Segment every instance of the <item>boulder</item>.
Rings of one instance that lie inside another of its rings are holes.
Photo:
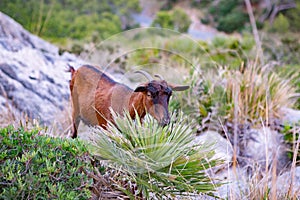
[[[244,133],[244,138],[248,139],[239,141],[239,151],[238,159],[239,163],[243,166],[249,166],[248,172],[252,172],[257,170],[258,167],[262,172],[266,170],[266,166],[270,170],[275,164],[277,173],[279,173],[286,168],[289,163],[290,163],[289,159],[287,155],[287,147],[284,141],[283,135],[273,130],[268,127],[264,127],[259,129],[250,129]]]
[[[300,122],[300,110],[297,110],[289,108],[282,108],[281,111],[282,117],[282,121],[285,123],[293,123],[291,124],[295,123]]]
[[[194,141],[195,144],[204,144],[210,146],[215,152],[215,154],[212,159],[218,159],[223,160],[224,167],[230,165],[231,161],[232,163],[233,151],[232,146],[229,141],[222,137],[218,132],[210,130],[206,131],[197,136]]]
[[[59,48],[41,39],[25,30],[22,26],[6,15],[0,12],[0,106],[2,113],[8,112],[23,113],[34,119],[38,119],[43,125],[50,125],[58,114],[61,111],[66,107],[70,95],[68,82],[71,74],[66,72],[68,64],[77,66],[83,62],[72,55],[67,53],[59,56]]]
[[[299,198],[300,196],[300,166],[293,168],[290,170],[285,172],[277,178],[276,183],[276,193],[278,197],[284,199],[289,192],[291,194],[289,195]],[[272,187],[272,186],[273,185],[269,186]]]

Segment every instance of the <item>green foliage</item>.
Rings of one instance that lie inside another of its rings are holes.
[[[293,65],[297,68],[298,65],[300,65],[300,60],[298,59],[300,55],[300,43],[299,36],[296,34],[290,33],[286,33],[280,36],[276,35],[272,35],[272,37],[268,37],[263,39],[263,43],[264,55],[265,56],[267,60],[274,60],[280,63],[284,63],[289,65]]]
[[[44,0],[37,1],[33,0],[29,0],[25,1],[21,0],[2,0],[0,3],[0,10],[7,14],[23,25],[27,29],[37,35],[47,38],[67,38],[69,37],[73,39],[90,39],[95,32],[97,33],[97,37],[102,40],[125,29],[129,28],[133,26],[130,12],[140,12],[139,1],[137,0],[118,0],[112,2],[108,0],[93,0],[89,1],[79,0],[74,1],[52,0],[48,1]]]
[[[183,32],[187,32],[188,29],[191,23],[191,21],[189,17],[182,9],[177,8],[172,11],[161,11],[157,12],[156,16],[153,22],[152,21],[152,26],[157,27],[163,28],[172,29],[176,31]]]
[[[26,131],[22,128],[16,130],[11,126],[4,128],[0,128],[0,199],[88,199],[92,193],[88,190],[91,185],[91,181],[84,172],[87,171],[92,171],[90,160],[87,156],[87,151],[84,145],[80,142],[76,140],[58,139],[39,135],[37,130],[30,131]]]
[[[298,146],[300,141],[299,139],[300,133],[300,122],[292,124],[285,124],[281,132],[284,136],[284,139],[286,143],[287,143],[289,147],[288,152],[288,156],[292,161],[293,159],[293,157],[296,156],[296,161],[297,165],[299,165],[300,163],[300,152],[299,145],[297,148],[297,144]],[[296,155],[295,154],[296,152]]]
[[[280,13],[278,17],[274,19],[273,25],[271,29],[271,31],[275,31],[281,33],[286,33],[289,29],[290,25],[288,20],[284,15]]]
[[[181,32],[187,32],[189,27],[191,23],[191,21],[189,17],[182,9],[176,8],[173,12],[172,14],[174,22],[174,30]]]
[[[248,21],[248,17],[247,14],[244,13],[239,11],[235,11],[223,17],[218,20],[218,24],[217,28],[219,31],[223,31],[227,33],[231,33],[237,30],[237,31],[241,31],[244,26],[244,24]]]
[[[234,38],[216,37],[212,40],[212,44],[210,46],[210,50],[209,54],[212,61],[217,63],[219,65],[225,65],[232,69],[238,69],[242,64],[247,62],[247,60],[251,58],[251,51],[255,44],[254,39],[251,37],[245,35],[245,37],[241,40]]]
[[[222,0],[217,3],[219,4],[214,5],[209,8],[209,11],[210,13],[219,17],[223,17],[231,13],[232,10],[237,6],[238,0]]]
[[[290,30],[294,31],[295,32],[300,32],[300,14],[299,16],[300,10],[300,2],[298,1],[294,2],[296,3],[296,7],[285,12],[285,15],[288,19],[290,26]]]
[[[157,12],[156,16],[152,23],[152,26],[157,27],[171,29],[175,28],[174,27],[174,23],[172,18],[172,14],[170,12],[166,11],[161,11]]]
[[[188,122],[188,118],[182,114],[178,116],[172,115],[171,124],[165,127],[161,127],[153,118],[146,117],[142,125],[136,113],[136,121],[133,121],[127,112],[124,117],[113,113],[115,124],[110,122],[106,130],[100,127],[91,129],[92,132],[90,142],[91,152],[99,156],[107,161],[108,165],[120,170],[124,173],[128,174],[127,181],[132,183],[136,183],[139,193],[148,199],[151,191],[152,198],[160,198],[177,195],[187,195],[190,193],[206,193],[210,194],[216,187],[203,170],[207,169],[216,165],[217,161],[211,159],[213,152],[209,147],[205,145],[193,144],[193,133],[192,124]]]

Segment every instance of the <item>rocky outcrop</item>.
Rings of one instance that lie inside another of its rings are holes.
[[[70,78],[70,74],[65,71],[68,65],[82,62],[72,55],[67,53],[59,56],[59,48],[41,39],[25,30],[22,26],[4,14],[0,12],[0,108],[2,113],[8,112],[21,113],[25,113],[31,118],[40,120],[43,124],[47,125],[51,124],[58,112],[64,109],[69,99],[69,89],[68,82]]]

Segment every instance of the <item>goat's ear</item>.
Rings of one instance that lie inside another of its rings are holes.
[[[189,86],[185,86],[170,84],[167,85],[174,91],[183,91],[189,89]]]
[[[147,91],[147,87],[145,85],[141,85],[137,87],[134,91],[135,92],[143,92]]]

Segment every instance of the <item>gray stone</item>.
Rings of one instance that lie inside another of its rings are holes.
[[[292,108],[281,108],[282,117],[282,121],[284,122],[291,123],[295,123],[300,122],[300,110],[290,109]]]
[[[195,138],[194,143],[198,144],[201,143],[205,144],[206,145],[211,145],[211,148],[215,150],[215,154],[213,157],[213,159],[221,159],[223,160],[225,165],[228,165],[232,162],[233,152],[232,146],[229,141],[228,141],[224,138],[217,132],[209,130],[200,134],[200,135]]]
[[[276,190],[277,196],[283,198],[290,192],[291,196],[296,196],[294,197],[300,198],[300,166],[299,166],[295,168],[288,171],[287,171],[278,177],[276,183]],[[272,187],[272,185],[270,184],[271,186],[269,187]]]
[[[265,171],[267,166],[269,170],[276,163],[277,174],[281,171],[289,164],[289,160],[287,156],[287,147],[284,142],[283,135],[267,127],[263,128],[257,129],[250,129],[246,134],[250,134],[245,138],[249,138],[240,144],[240,153],[238,158],[242,165],[249,167],[249,172],[256,170],[257,167],[261,169],[261,171]],[[252,167],[255,166],[255,169]]]
[[[76,67],[84,63],[71,54],[67,53],[59,55],[57,47],[41,39],[25,30],[22,26],[4,14],[0,12],[0,84],[1,108],[5,112],[6,107],[5,104],[8,104],[16,109],[17,112],[24,113],[30,117],[41,121],[45,125],[50,125],[59,112],[65,109],[70,96],[69,86],[70,74],[65,71],[69,63]]]

